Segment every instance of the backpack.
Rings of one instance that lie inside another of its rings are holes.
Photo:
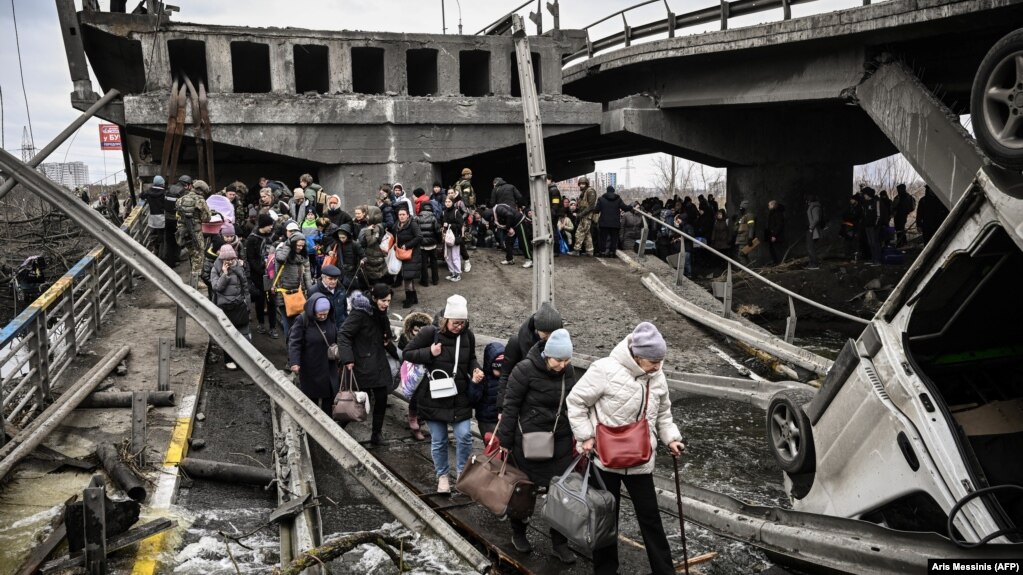
[[[268,237],[262,241],[260,249],[263,255],[266,275],[269,279],[274,279],[276,275],[275,251],[273,242]]]

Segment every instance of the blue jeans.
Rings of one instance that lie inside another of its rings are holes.
[[[427,420],[431,436],[432,456],[437,477],[449,474],[448,435],[448,422]],[[457,464],[456,468],[457,476],[461,474],[470,455],[472,450],[471,419],[467,419],[459,422],[450,424],[454,432]]]

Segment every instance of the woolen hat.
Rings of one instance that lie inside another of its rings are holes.
[[[233,247],[229,244],[225,244],[219,249],[218,254],[219,258],[223,260],[229,260],[237,258],[237,254]]]
[[[325,297],[317,299],[314,304],[314,310],[316,313],[320,313],[329,311],[331,306],[329,299]]]
[[[546,357],[558,359],[569,359],[572,357],[573,347],[568,331],[564,329],[558,329],[552,332],[545,345],[543,355]]]
[[[445,319],[464,320],[468,320],[468,315],[467,300],[462,296],[456,294],[451,296],[447,300],[443,316]]]
[[[648,322],[642,322],[636,327],[632,333],[631,349],[634,356],[652,360],[663,360],[666,355],[667,349],[667,345],[661,334],[653,324]]]
[[[329,264],[322,267],[320,271],[322,275],[336,278],[341,276],[340,270],[334,265]]]
[[[161,185],[161,186],[165,184],[165,180],[162,176],[158,175],[154,177],[153,181],[153,185]]]
[[[258,228],[264,228],[262,227],[272,226],[274,222],[273,216],[269,213],[262,213],[257,216],[257,224]]]
[[[534,314],[533,319],[534,327],[537,331],[541,331],[549,333],[554,331],[563,327],[563,319],[559,312],[548,302],[544,302],[538,311]]]
[[[221,226],[220,234],[223,236],[234,236],[236,232],[233,224],[227,223]]]
[[[292,221],[288,223],[286,227],[286,231],[300,231],[300,227],[298,223]]]

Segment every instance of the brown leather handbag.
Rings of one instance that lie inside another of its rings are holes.
[[[525,519],[532,515],[535,505],[537,488],[524,472],[509,464],[510,455],[506,449],[500,448],[491,455],[474,454],[467,463],[456,483],[455,488],[499,517],[505,515],[518,519]]]
[[[640,415],[635,422],[619,426],[607,426],[598,422],[596,429],[596,450],[602,465],[609,469],[625,469],[645,464],[652,457],[652,448],[649,436],[649,424],[646,416],[650,390],[649,380],[646,385],[646,391]]]
[[[368,400],[363,392],[360,392],[352,370],[342,367],[341,372],[341,379],[340,388],[334,399],[331,414],[334,420],[340,423],[355,422],[363,422],[367,420],[368,416],[367,406]],[[346,374],[349,380],[346,386]]]

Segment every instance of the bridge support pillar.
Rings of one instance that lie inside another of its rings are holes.
[[[792,245],[789,258],[806,256],[805,235],[807,225],[805,194],[814,193],[823,206],[825,215],[829,223],[828,230],[820,241],[821,249],[837,239],[838,222],[842,213],[846,208],[853,189],[853,168],[852,164],[832,163],[801,163],[797,164],[770,164],[740,167],[728,167],[727,172],[727,212],[730,217],[738,213],[740,201],[747,200],[751,203],[749,209],[756,218],[756,230],[759,238],[764,241],[768,215],[768,202],[774,199],[785,207],[786,235],[781,250],[782,254]],[[770,262],[766,242],[758,254],[761,262]]]
[[[432,162],[394,162],[374,164],[340,164],[322,167],[318,171],[318,182],[326,189],[341,196],[343,209],[351,213],[355,206],[362,204],[374,204],[379,186],[383,183],[401,182],[407,195],[411,198],[413,190],[418,187],[423,187],[425,191],[430,192],[429,185],[436,180],[440,180],[439,166],[435,167]]]

